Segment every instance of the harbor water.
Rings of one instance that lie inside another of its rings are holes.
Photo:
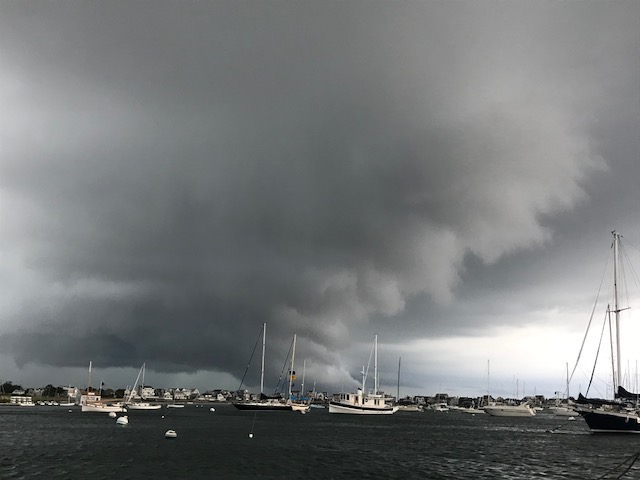
[[[505,418],[449,412],[401,412],[388,416],[331,415],[326,409],[313,409],[306,414],[290,412],[242,412],[227,404],[207,404],[152,411],[128,411],[128,425],[116,425],[116,419],[101,413],[82,413],[78,407],[36,407],[0,406],[0,479],[144,479],[167,478],[276,479],[401,479],[581,479],[614,478],[628,468],[622,479],[640,479],[640,462],[615,468],[640,451],[640,435],[591,435],[583,420],[543,414],[528,418]],[[164,433],[171,428],[177,432],[177,438],[167,439]]]

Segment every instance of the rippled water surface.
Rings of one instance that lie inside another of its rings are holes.
[[[159,411],[130,411],[128,426],[118,426],[114,419],[100,413],[82,413],[77,408],[0,406],[0,479],[58,478],[73,479],[233,478],[378,479],[385,478],[448,479],[576,479],[616,478],[625,469],[611,470],[640,450],[640,436],[592,435],[580,417],[574,421],[543,414],[530,418],[503,418],[448,412],[409,413],[399,412],[391,416],[360,416],[330,415],[327,410],[315,409],[305,415],[292,412],[241,412],[226,403],[204,406],[188,405],[183,409],[163,409]],[[621,479],[640,479],[640,461],[636,463]],[[177,439],[165,439],[164,434],[167,429],[177,430]]]

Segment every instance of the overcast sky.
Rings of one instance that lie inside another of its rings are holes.
[[[400,395],[445,392],[457,394],[552,394],[564,388],[567,362],[573,367],[610,251],[612,229],[621,231],[638,270],[640,237],[640,4],[636,1],[218,1],[42,1],[0,0],[0,379],[24,385],[86,385],[88,362],[94,362],[94,387],[100,380],[115,388],[132,384],[143,361],[148,385],[237,389],[263,323],[267,322],[267,390],[274,389],[294,332],[298,335],[296,356],[298,376],[306,359],[306,387],[332,392],[354,389],[368,361],[374,334],[378,334],[381,387],[395,395],[399,360],[402,356]],[[591,365],[584,365],[572,380],[571,394],[586,385]],[[259,360],[255,359],[244,384],[255,389],[259,384]],[[637,349],[624,357],[631,372],[637,360]],[[627,325],[626,337],[640,335],[640,328]]]

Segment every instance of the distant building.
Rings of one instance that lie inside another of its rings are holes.
[[[141,390],[140,395],[142,399],[156,399],[157,397],[155,393],[155,389],[152,387],[143,387]]]
[[[95,402],[100,402],[102,398],[100,392],[96,393],[95,391],[82,391],[81,393],[80,400],[80,404],[82,405],[86,405]]]
[[[10,398],[10,402],[11,404],[22,405],[33,405],[32,397],[30,396],[16,395],[12,395]]]

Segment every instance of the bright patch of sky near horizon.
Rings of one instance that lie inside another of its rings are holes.
[[[82,384],[89,360],[114,386],[130,385],[144,361],[155,384],[236,389],[262,321],[268,323],[268,378],[277,378],[293,332],[299,333],[299,358],[308,358],[308,374],[324,391],[355,387],[374,332],[380,336],[382,386],[395,394],[397,358],[404,357],[402,392],[484,392],[486,363],[489,358],[496,391],[512,392],[514,380],[549,396],[563,385],[565,362],[574,362],[614,227],[629,241],[633,263],[640,264],[640,61],[638,57],[640,5],[635,1],[597,2],[386,2],[353,1],[252,3],[220,2],[62,2],[3,2],[0,7],[0,253],[0,378],[20,383]],[[637,319],[625,327],[625,337],[638,338]]]

